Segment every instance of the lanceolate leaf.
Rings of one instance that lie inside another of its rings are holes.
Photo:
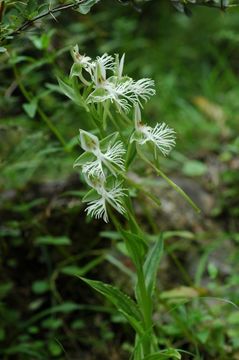
[[[118,311],[120,311],[126,318],[131,325],[139,334],[143,334],[143,329],[141,323],[141,315],[137,305],[129,296],[122,292],[117,288],[105,283],[80,277],[81,279],[97,291],[105,296],[110,302],[114,304]]]
[[[163,240],[162,233],[159,238],[148,252],[146,260],[144,264],[144,273],[146,285],[148,292],[151,296],[153,295],[158,267],[163,253]]]
[[[122,235],[124,239],[126,246],[130,256],[132,259],[136,268],[138,268],[142,266],[145,253],[146,247],[144,240],[139,236],[129,232],[122,230],[121,231]]]

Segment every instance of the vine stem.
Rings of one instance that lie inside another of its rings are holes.
[[[65,141],[61,134],[60,134],[58,130],[44,112],[39,106],[38,104],[37,107],[37,111],[42,120],[46,123],[48,127],[58,140],[61,144],[66,152],[68,152],[67,146]],[[14,63],[13,68],[14,73],[16,80],[16,81],[22,93],[28,102],[30,102],[32,101],[32,97],[29,93],[25,87],[22,82],[21,77],[18,72],[15,64]]]

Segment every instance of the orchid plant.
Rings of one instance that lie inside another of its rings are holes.
[[[174,130],[164,123],[157,123],[154,127],[147,124],[142,116],[142,111],[146,102],[156,94],[154,80],[147,78],[136,80],[124,74],[124,66],[125,56],[105,54],[92,59],[88,56],[80,54],[77,45],[72,50],[73,64],[71,68],[68,81],[58,80],[62,92],[86,111],[91,119],[91,129],[80,129],[79,139],[80,145],[83,151],[75,161],[74,166],[79,169],[89,189],[83,200],[86,204],[85,210],[88,216],[108,222],[112,221],[120,237],[124,240],[128,254],[134,264],[136,273],[135,294],[135,301],[117,288],[102,282],[81,278],[87,283],[113,303],[130,324],[135,332],[135,344],[132,356],[133,360],[147,360],[172,358],[181,359],[180,351],[173,349],[160,349],[155,332],[153,320],[153,306],[157,269],[163,252],[163,237],[161,233],[153,244],[150,238],[140,226],[134,211],[131,199],[132,189],[142,193],[160,206],[157,196],[147,189],[139,182],[134,181],[130,175],[137,159],[153,169],[157,175],[161,176],[197,210],[196,206],[186,194],[162,172],[160,165],[160,156],[168,156],[176,143],[176,135]]]

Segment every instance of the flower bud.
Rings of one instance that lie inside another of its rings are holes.
[[[89,152],[93,152],[93,153],[99,149],[99,142],[98,137],[90,133],[83,130],[80,130],[80,141],[82,149]]]

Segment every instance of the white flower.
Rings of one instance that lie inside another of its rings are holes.
[[[123,144],[121,141],[117,141],[114,145],[109,144],[105,153],[101,153],[102,159],[102,161],[106,160],[117,165],[120,169],[124,170],[124,161],[122,157],[125,153],[126,151],[123,146]]]
[[[105,185],[102,181],[98,181],[98,184],[93,184],[88,178],[87,182],[92,184],[91,185],[97,192],[100,197],[97,199],[89,201],[86,210],[87,214],[98,219],[102,217],[105,222],[108,222],[109,218],[108,217],[107,208],[106,204],[108,203],[120,213],[122,214],[125,213],[125,210],[122,203],[122,197],[125,196],[124,189],[120,188],[120,183],[116,184],[110,189],[105,189]]]
[[[100,89],[99,87],[89,95],[87,99],[87,103],[95,103],[104,102],[108,100],[115,103],[118,108],[123,110],[127,112],[129,111],[131,106],[130,102],[133,103],[136,99],[134,95],[131,91],[131,86],[132,80],[127,81],[122,83],[123,84],[118,84],[112,81],[107,80],[103,83],[102,83]]]
[[[145,102],[146,101],[152,96],[155,95],[155,91],[154,87],[155,85],[153,80],[148,78],[144,78],[137,81],[134,81],[132,85],[132,92],[136,95],[137,99],[137,101],[140,105],[140,101],[142,98]]]
[[[153,128],[147,125],[141,123],[141,114],[139,106],[135,106],[135,126],[136,132],[131,136],[130,142],[135,141],[142,145],[149,141],[153,142],[156,147],[162,152],[164,156],[168,155],[169,153],[175,145],[175,131],[171,128],[170,128],[164,123],[159,123]]]
[[[83,55],[82,56],[79,52],[79,48],[78,45],[75,45],[72,50],[72,56],[75,63],[76,64],[80,65],[80,67],[84,68],[87,72],[91,73],[94,66],[94,64],[89,56]]]
[[[86,163],[82,164],[80,160],[81,160],[81,156],[76,160],[74,166],[82,166],[82,172],[89,176],[101,178],[105,179],[105,175],[104,171],[103,164],[115,175],[114,166],[111,165],[115,165],[124,171],[124,163],[123,156],[126,152],[121,141],[117,141],[113,144],[110,140],[105,152],[100,149],[100,144],[99,140],[96,136],[89,133],[81,129],[80,134],[80,138],[81,146],[84,150],[93,154],[95,159],[91,161],[87,161]]]
[[[83,173],[88,175],[89,176],[100,178],[105,178],[105,177],[103,166],[103,161],[97,158],[96,160],[89,162],[88,162],[83,165],[82,166],[82,171]],[[78,166],[76,161],[74,166]]]
[[[94,66],[94,72],[92,75],[92,79],[94,82],[96,86],[101,86],[102,83],[106,80],[107,76],[107,70],[114,70],[114,58],[111,56],[107,54],[104,54],[104,55],[100,57],[98,56],[94,62],[93,64]]]
[[[155,94],[154,81],[150,79],[141,79],[137,81],[127,77],[123,77],[120,81],[115,81],[115,76],[101,84],[101,87],[92,92],[87,99],[87,103],[92,103],[103,102],[109,100],[115,103],[118,109],[128,112],[132,106],[136,106],[138,104],[142,106],[141,100],[148,101],[149,97]]]
[[[89,56],[83,55],[80,54],[78,45],[76,45],[71,51],[74,62],[74,64],[72,65],[70,73],[70,77],[78,76],[84,85],[89,86],[91,85],[89,81],[85,79],[85,78],[82,73],[83,69],[90,74],[91,78],[92,77],[94,66],[94,64]]]

